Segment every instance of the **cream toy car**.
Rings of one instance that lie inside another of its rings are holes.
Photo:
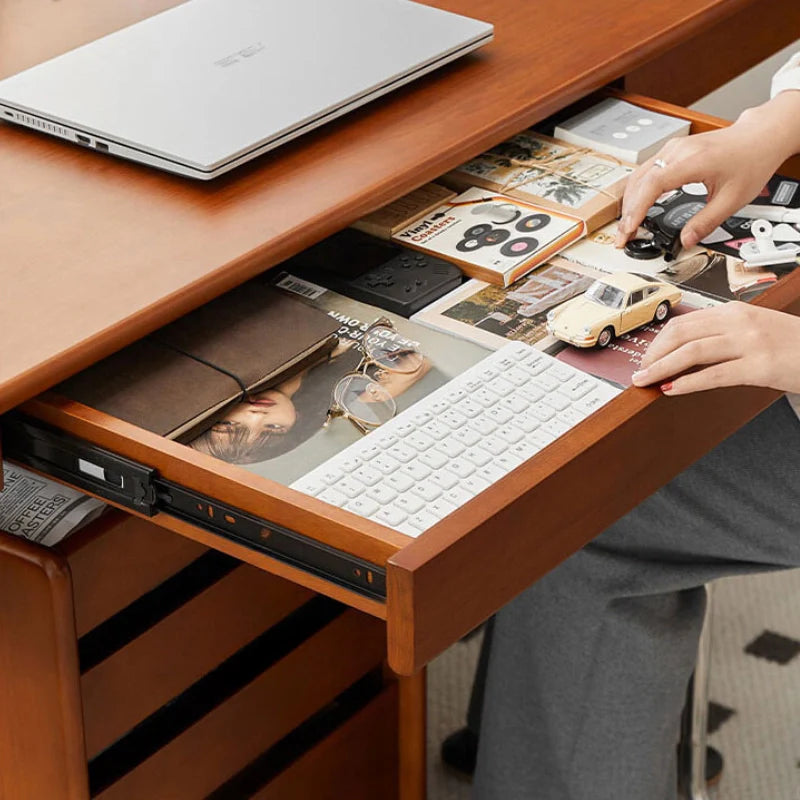
[[[681,291],[676,287],[653,278],[629,273],[616,273],[593,283],[585,293],[558,306],[547,314],[547,331],[561,340],[578,347],[606,347],[614,337],[638,328],[652,321],[663,322],[682,297]]]

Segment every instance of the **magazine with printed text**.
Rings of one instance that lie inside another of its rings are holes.
[[[383,338],[397,349],[398,357],[393,364],[394,370],[371,366],[369,373],[392,398],[398,413],[485,357],[489,351],[483,347],[443,332],[432,330],[384,310],[346,297],[284,272],[276,278],[266,278],[282,289],[324,311],[338,322],[339,344],[327,359],[285,382],[236,405],[210,429],[190,443],[192,447],[228,462],[244,466],[252,472],[288,485],[363,436],[347,418],[335,418],[325,427],[327,413],[332,404],[334,390],[343,378],[357,369],[362,357],[362,345],[371,325],[381,318],[390,319],[395,331],[382,329]]]

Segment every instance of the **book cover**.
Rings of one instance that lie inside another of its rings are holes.
[[[211,428],[191,443],[194,448],[226,461],[242,465],[254,473],[288,485],[363,436],[347,419],[337,418],[324,427],[334,388],[340,379],[355,369],[361,360],[361,344],[368,327],[380,317],[390,318],[396,330],[395,343],[402,347],[412,345],[422,353],[424,359],[420,368],[410,373],[370,372],[393,397],[398,413],[477,362],[489,353],[486,348],[439,331],[431,330],[399,316],[360,302],[291,275],[268,277],[291,296],[304,298],[309,307],[325,313],[336,325],[340,343],[327,359],[256,397],[259,406],[240,403],[233,407]]]
[[[555,343],[555,339],[546,333],[546,314],[548,310],[586,290],[594,278],[587,269],[556,257],[506,288],[472,279],[413,316],[412,321],[474,341],[493,349],[498,349],[511,340],[524,342],[542,349]]]
[[[644,109],[617,98],[607,98],[588,109],[561,123],[555,128],[554,136],[569,143],[590,148],[635,164],[640,164],[659,151],[665,142],[674,137],[689,135],[690,121]]]
[[[585,230],[585,224],[580,218],[532,204],[506,195],[490,193],[481,188],[471,188],[396,234],[393,239],[407,246],[430,253],[458,264],[467,275],[498,285],[507,286],[581,237]]]
[[[586,150],[529,129],[513,137],[444,175],[441,181],[460,191],[475,186],[511,196],[549,208],[578,216],[582,218],[591,232],[617,217],[627,179],[634,167],[608,155]]]
[[[213,422],[215,416],[246,393],[256,392],[324,357],[335,346],[337,325],[326,315],[264,284],[250,282],[216,299],[60,384],[55,391],[72,399],[166,437],[178,440]]]
[[[457,192],[435,183],[429,183],[418,188],[355,222],[352,227],[371,235],[388,240],[396,233],[455,197]]]

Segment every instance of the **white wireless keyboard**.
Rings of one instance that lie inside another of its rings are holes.
[[[620,390],[527,345],[513,342],[492,354],[292,484],[295,489],[415,537],[490,486],[618,394]]]

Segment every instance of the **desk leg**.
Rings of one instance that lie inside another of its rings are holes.
[[[398,746],[399,768],[399,777],[398,800],[425,800],[427,792],[426,725],[427,716],[426,707],[426,671],[423,669],[414,676],[399,678],[399,742]]]
[[[13,800],[87,800],[89,795],[81,710],[78,660],[70,572],[64,560],[47,550],[0,532],[0,797]]]

